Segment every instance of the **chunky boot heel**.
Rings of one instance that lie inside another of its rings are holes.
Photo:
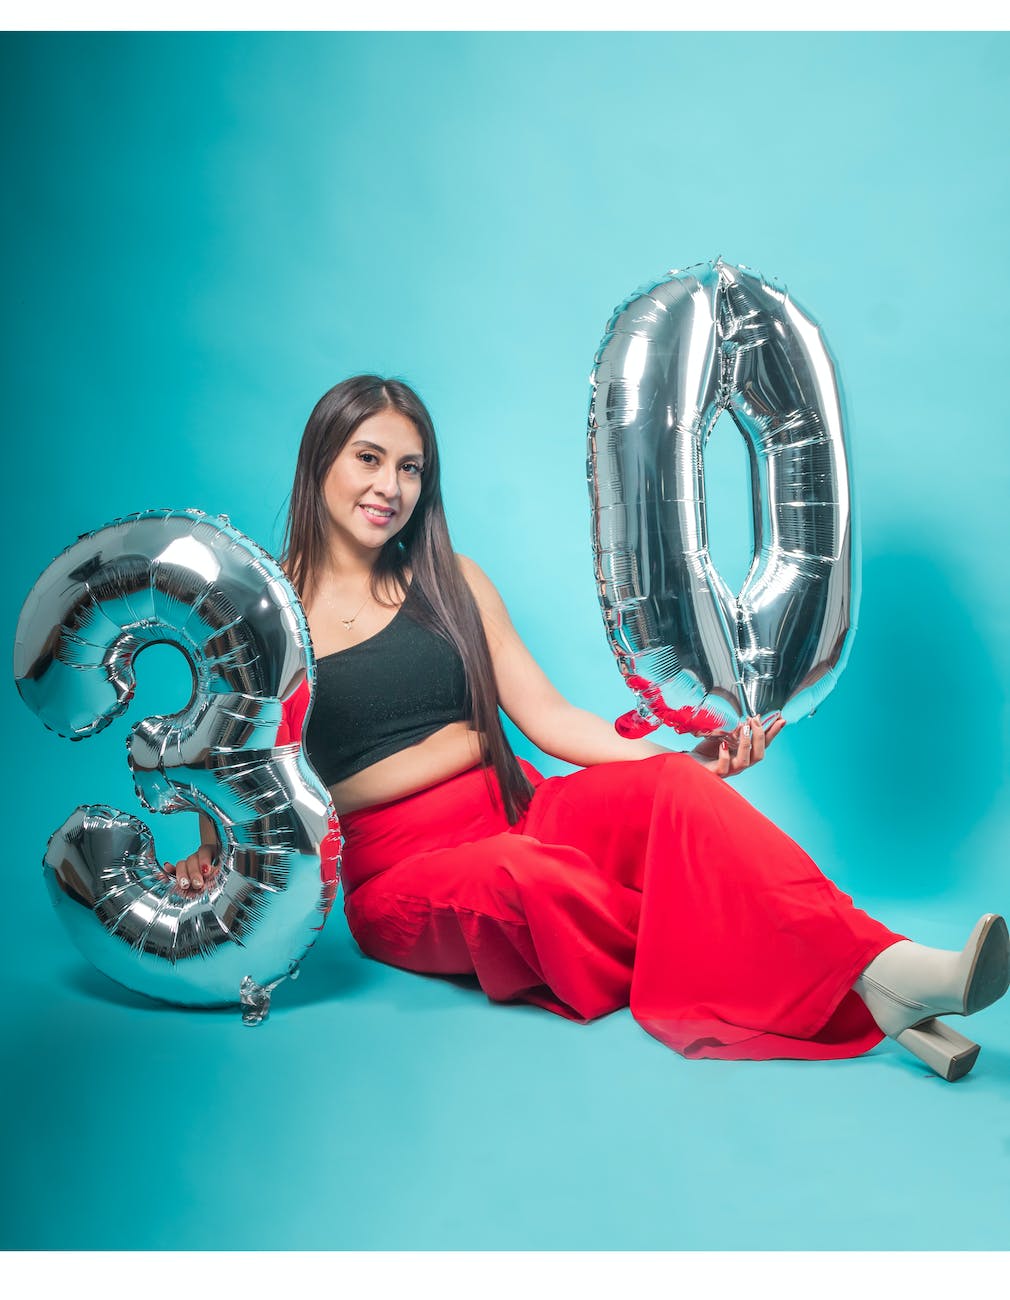
[[[895,1041],[946,1080],[953,1081],[966,1075],[974,1065],[980,1051],[980,1046],[952,1029],[939,1019],[932,1019],[919,1026],[907,1029],[895,1035]]]

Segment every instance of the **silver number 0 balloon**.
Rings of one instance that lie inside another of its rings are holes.
[[[85,955],[111,978],[146,995],[176,1003],[207,1006],[242,1002],[246,1023],[258,1023],[268,1012],[271,987],[296,971],[331,909],[337,881],[320,881],[320,856],[333,816],[328,794],[296,743],[277,746],[284,702],[315,679],[311,645],[301,605],[277,562],[226,521],[194,511],[153,510],[117,521],[78,540],[51,563],[28,595],[18,625],[13,664],[19,692],[47,727],[75,741],[96,734],[126,709],[135,691],[134,660],[143,647],[165,641],[184,651],[193,672],[194,690],[188,706],[176,714],[146,718],[134,725],[127,745],[139,800],[153,812],[198,810],[214,820],[222,848],[216,873],[201,897],[182,897],[158,866],[150,830],[138,819],[103,805],[80,806],[51,838],[44,861],[45,879],[62,922]]]
[[[752,271],[717,261],[674,273],[634,294],[613,315],[596,358],[589,418],[588,475],[592,500],[595,572],[605,625],[622,674],[638,697],[637,708],[616,723],[625,735],[641,734],[661,724],[700,735],[732,730],[744,717],[781,711],[787,722],[811,713],[832,689],[850,651],[857,596],[853,528],[841,399],[835,367],[816,323],[783,290]],[[729,412],[748,444],[751,466],[754,544],[753,562],[739,595],[732,595],[710,560],[706,522],[703,447],[722,409]]]

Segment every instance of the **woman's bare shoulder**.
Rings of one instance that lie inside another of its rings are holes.
[[[457,554],[459,568],[475,600],[492,648],[504,637],[514,632],[508,610],[502,597],[492,581],[480,566],[469,557]]]
[[[470,557],[457,553],[455,557],[460,571],[479,605],[497,607],[503,604],[501,597],[492,581],[484,570]]]
[[[494,583],[485,571],[475,560],[468,556],[455,552],[455,558],[461,572],[469,584],[495,591]]]

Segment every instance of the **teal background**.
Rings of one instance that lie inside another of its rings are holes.
[[[143,507],[198,505],[276,549],[301,428],[318,395],[361,369],[397,375],[418,386],[441,432],[453,542],[490,572],[539,662],[571,700],[613,718],[631,704],[606,644],[592,579],[584,458],[589,369],[612,308],[640,283],[719,253],[782,281],[823,325],[845,386],[864,553],[861,621],[847,672],[816,718],[790,727],[740,789],[800,842],[859,903],[921,942],[960,947],[980,911],[1008,909],[1007,723],[1010,615],[1005,558],[1010,419],[1001,398],[1007,336],[1010,59],[1006,34],[559,34],[6,35],[0,38],[3,167],[5,508],[11,545],[1,610],[10,646],[22,601],[50,559],[79,534]],[[1004,1003],[971,1021],[985,1049],[973,1075],[946,1086],[889,1042],[858,1061],[819,1063],[685,1062],[643,1033],[625,1011],[583,1028],[527,1007],[492,1006],[472,987],[404,974],[360,957],[337,908],[297,983],[279,991],[269,1023],[250,1032],[235,1013],[198,1013],[152,1005],[94,972],[59,929],[37,869],[49,835],[79,802],[108,802],[138,812],[122,748],[132,722],[186,701],[189,675],[174,650],[147,651],[131,716],[83,745],[46,733],[8,683],[5,708],[4,1119],[2,1246],[23,1249],[888,1249],[1000,1249],[1008,1246],[1010,1025]],[[742,576],[750,542],[743,442],[719,427],[707,465],[715,554],[727,576]],[[196,819],[160,818],[156,842],[167,859],[195,846]]]

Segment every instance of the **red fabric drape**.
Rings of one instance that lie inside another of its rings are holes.
[[[411,797],[343,817],[345,911],[353,935],[364,953],[399,967],[431,974],[475,974],[490,999],[527,1001],[569,1018],[586,1021],[627,1005],[644,1029],[685,1056],[743,1059],[845,1057],[866,1051],[883,1037],[851,985],[872,958],[901,937],[853,906],[801,849],[729,786],[687,755],[673,754],[639,761],[605,764],[546,781],[524,764],[537,789],[523,821],[511,828],[489,793],[485,771],[477,768]]]

